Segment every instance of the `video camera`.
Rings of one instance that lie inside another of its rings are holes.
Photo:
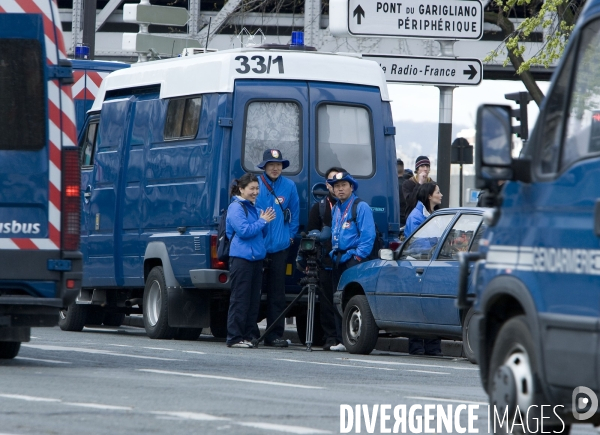
[[[321,243],[331,239],[331,227],[326,226],[321,230],[313,230],[306,234],[302,233],[302,238],[300,242],[298,254],[296,261],[298,269],[303,271],[306,270],[307,266],[315,265],[320,259],[323,254]]]

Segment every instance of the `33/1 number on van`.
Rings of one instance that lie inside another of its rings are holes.
[[[246,74],[250,72],[251,69],[253,73],[259,74],[270,73],[271,66],[277,65],[279,74],[283,74],[284,70],[283,59],[281,55],[274,58],[270,55],[266,61],[264,56],[255,55],[250,58],[250,59],[246,56],[238,56],[234,59],[240,62],[240,68],[236,68],[236,72],[242,74]],[[251,68],[251,61],[256,66]]]

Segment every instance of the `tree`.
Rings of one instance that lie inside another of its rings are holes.
[[[484,14],[484,21],[490,23],[498,25],[502,30],[505,36],[503,44],[485,58],[483,62],[488,62],[499,56],[505,47],[509,57],[504,61],[505,67],[510,61],[535,102],[540,105],[544,97],[530,70],[531,66],[536,65],[549,66],[561,56],[572,32],[576,21],[585,3],[585,0],[492,0]],[[534,55],[526,60],[523,56],[526,49],[524,43],[537,28],[544,29],[546,36],[542,48]],[[510,17],[523,16],[524,20],[516,28]]]

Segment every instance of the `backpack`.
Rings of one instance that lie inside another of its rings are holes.
[[[222,211],[220,216],[218,225],[217,230],[217,259],[222,262],[228,263],[229,259],[230,246],[231,240],[227,237],[226,230],[226,223],[227,213],[228,209],[227,208]],[[244,210],[246,217],[248,216],[248,211],[246,207],[243,203],[239,201],[234,201],[239,203]],[[232,233],[232,240],[235,235],[235,232]]]
[[[366,260],[379,259],[378,254],[380,249],[384,249],[385,245],[382,233],[378,230],[377,224],[375,224],[375,237],[372,249],[369,255]],[[358,203],[363,202],[360,198],[356,198],[352,206],[351,214],[351,218],[346,222],[356,222],[357,209]],[[360,230],[357,225],[357,230],[360,238]]]

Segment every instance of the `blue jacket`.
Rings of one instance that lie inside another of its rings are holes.
[[[276,215],[275,219],[269,223],[267,235],[265,241],[265,245],[267,253],[273,253],[281,251],[289,247],[290,243],[290,239],[295,237],[299,227],[299,198],[295,182],[281,175],[273,184],[265,174],[261,177],[258,177],[260,190],[256,200],[256,207],[262,210],[272,207],[275,211]],[[285,223],[282,209],[290,208],[291,216],[291,223]],[[281,207],[277,202],[275,197],[263,183],[263,177],[273,190],[281,202]]]
[[[407,218],[405,227],[404,232],[405,238],[408,238],[426,219],[426,218],[423,212],[424,208],[424,204],[419,201],[416,206],[412,211]]]
[[[236,257],[243,258],[250,261],[256,261],[263,260],[266,256],[266,252],[264,238],[268,225],[264,219],[259,218],[259,213],[256,207],[249,201],[238,196],[229,204],[226,220],[226,234],[230,241],[230,257]],[[242,205],[238,202],[244,203],[248,212],[247,217]]]
[[[352,221],[352,205],[357,196],[353,194],[343,203],[338,202],[332,209],[332,243],[333,249],[330,255],[335,262],[336,250],[345,251],[340,259],[340,263],[344,263],[350,259],[355,255],[364,259],[370,255],[375,239],[376,233],[372,210],[366,202],[362,201],[357,205],[356,214],[356,222]]]

